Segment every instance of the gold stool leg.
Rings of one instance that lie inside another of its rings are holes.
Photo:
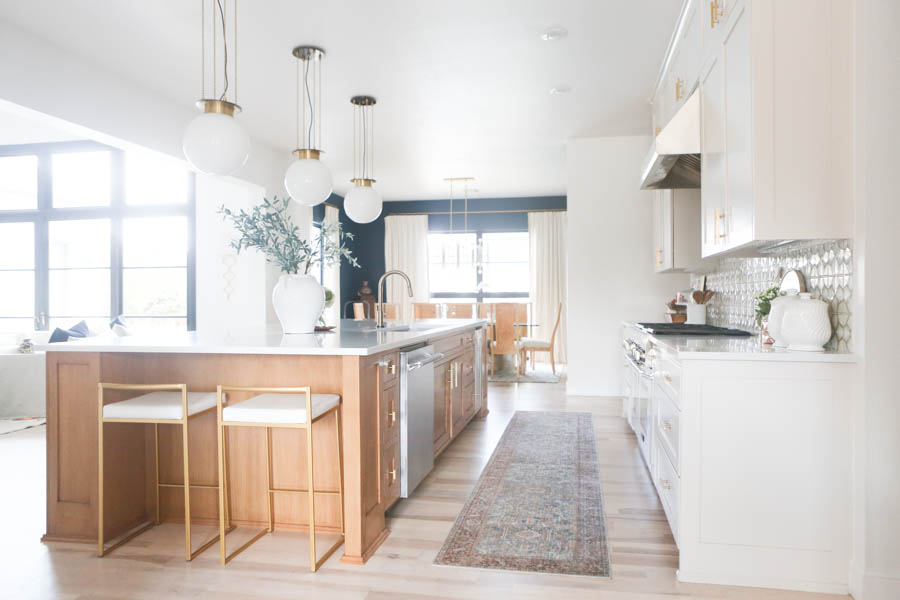
[[[317,570],[316,559],[315,528],[315,510],[314,487],[314,455],[313,450],[311,410],[307,409],[307,424],[306,428],[307,436],[307,460],[308,482],[308,508],[310,565],[310,569],[313,573]]]
[[[272,454],[271,449],[271,427],[265,427],[266,447],[266,462],[267,482],[266,501],[268,521],[268,532],[274,531],[274,504]]]
[[[183,457],[184,483],[183,487],[184,491],[185,534],[185,557],[186,561],[192,560],[191,551],[191,523],[190,500],[189,466],[188,427],[187,411],[185,405],[184,417],[182,421],[183,441]]]
[[[104,554],[103,548],[104,542],[104,525],[103,521],[104,505],[104,460],[103,435],[104,431],[103,412],[103,389],[101,385],[98,392],[98,550],[97,555],[101,558]]]
[[[226,560],[226,545],[225,522],[226,518],[225,493],[225,469],[224,458],[225,450],[223,437],[224,435],[222,420],[221,385],[218,390],[217,416],[218,474],[219,523],[220,561],[224,566]]]
[[[160,512],[160,495],[159,460],[159,446],[158,423],[153,424],[154,429],[155,469],[155,486],[156,496],[155,519],[155,525],[161,525]]]
[[[336,442],[338,451],[339,471],[338,491],[340,507],[340,531],[342,538],[345,534],[344,513],[343,480],[343,469],[342,446],[341,423],[342,413],[340,405],[335,412],[335,418]]]

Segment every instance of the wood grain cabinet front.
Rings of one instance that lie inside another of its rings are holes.
[[[382,480],[381,495],[382,505],[385,510],[394,504],[400,496],[400,479],[399,475],[400,461],[400,443],[396,443],[383,447],[381,458],[381,474]]]
[[[380,422],[382,446],[383,447],[399,442],[400,437],[399,418],[399,385],[394,385],[382,391],[380,410]]]
[[[434,369],[434,451],[436,457],[450,441],[450,385],[451,363],[447,361],[436,365]]]

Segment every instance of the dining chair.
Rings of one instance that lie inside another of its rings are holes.
[[[526,367],[525,363],[526,359],[526,355],[530,352],[533,366],[534,360],[535,352],[549,352],[552,371],[555,376],[555,360],[554,353],[556,337],[561,319],[562,303],[559,303],[555,321],[549,341],[533,337],[523,337],[517,341],[517,352],[519,359],[519,368],[521,376],[525,374]]]
[[[364,320],[368,318],[367,304],[362,302],[353,302],[353,320]]]
[[[436,303],[418,302],[413,303],[413,317],[415,320],[422,319],[439,318],[440,309],[440,305]]]
[[[493,376],[494,372],[494,361],[496,341],[495,303],[478,303],[476,310],[478,318],[485,319],[489,322],[486,327],[488,340],[488,351],[490,362],[490,375]]]
[[[473,318],[475,305],[474,303],[445,303],[446,318],[456,318],[469,319]]]

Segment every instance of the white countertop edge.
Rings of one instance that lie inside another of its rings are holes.
[[[302,346],[297,347],[267,344],[220,343],[204,342],[168,344],[164,342],[155,343],[151,340],[143,344],[140,336],[105,337],[101,340],[90,338],[83,340],[36,345],[34,350],[48,352],[87,352],[201,354],[294,355],[369,356],[480,327],[488,322],[484,319],[460,319],[453,323],[419,331],[348,332],[351,336],[382,333],[395,337],[389,341],[377,342],[370,345],[353,347],[337,346],[312,347]],[[298,340],[302,337],[318,335],[323,337],[342,335],[337,332],[322,332],[313,334],[288,334]]]
[[[688,336],[668,335],[660,336],[645,334],[659,346],[679,359],[690,360],[726,360],[835,363],[858,363],[858,357],[855,353],[840,352],[828,350],[821,352],[793,351],[781,348],[763,347],[759,342],[759,336],[740,337],[728,336]],[[711,349],[701,350],[687,349],[680,346],[679,342],[684,343],[690,340],[701,340],[718,340],[723,343],[745,340],[745,348],[720,350]],[[636,322],[623,321],[622,326],[640,329]]]

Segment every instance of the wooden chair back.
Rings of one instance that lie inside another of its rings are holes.
[[[439,309],[440,305],[435,303],[430,303],[418,302],[413,304],[413,318],[417,320],[422,319],[439,318]]]
[[[367,311],[367,307],[366,303],[360,302],[353,302],[353,320],[364,320],[368,318]]]
[[[475,303],[447,303],[445,306],[446,318],[456,318],[469,319],[473,318]]]
[[[515,344],[517,335],[514,323],[526,321],[527,313],[527,309],[526,305],[519,303],[495,303],[494,308],[495,335],[496,345],[495,350],[496,354],[513,354],[517,351]],[[523,317],[523,308],[525,312]]]
[[[398,304],[390,303],[384,303],[383,307],[385,318],[385,320],[395,320],[399,318],[400,309]]]
[[[551,352],[554,347],[556,335],[560,324],[562,307],[562,303],[559,303],[556,317],[555,322],[549,341],[551,345]]]

